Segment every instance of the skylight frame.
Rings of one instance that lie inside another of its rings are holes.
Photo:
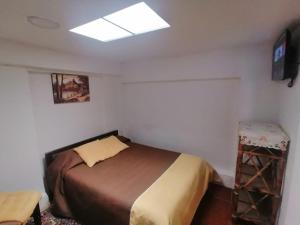
[[[171,26],[163,19],[153,10],[144,2],[141,2],[115,12],[103,17],[87,23],[69,30],[69,31],[85,36],[99,40],[105,42],[111,41],[150,32],[157,30],[168,28]],[[111,37],[109,35],[109,30],[112,30]],[[97,25],[102,25],[102,30]],[[103,35],[105,37],[100,37]],[[121,34],[118,36],[117,34]]]

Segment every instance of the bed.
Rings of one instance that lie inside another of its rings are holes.
[[[74,218],[86,225],[155,225],[189,225],[204,194],[213,175],[213,168],[204,160],[195,156],[160,149],[135,143],[123,137],[118,136],[118,131],[114,131],[50,152],[45,155],[46,174],[45,181],[47,188],[47,192],[52,203],[52,213],[57,216]],[[72,149],[86,143],[111,136],[117,136],[122,142],[126,143],[129,147],[113,157],[100,162],[90,168],[82,160]]]

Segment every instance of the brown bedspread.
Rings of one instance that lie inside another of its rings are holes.
[[[60,155],[49,167],[47,171],[47,177],[48,185],[53,194],[53,213],[60,216],[71,217],[73,215],[84,224],[89,225],[128,225],[130,218],[130,210],[135,200],[164,173],[180,154],[175,152],[168,151],[133,143],[127,143],[130,147],[111,158],[101,162],[90,168],[85,165],[77,154],[72,151],[68,151]]]

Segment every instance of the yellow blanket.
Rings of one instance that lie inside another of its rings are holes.
[[[195,213],[199,203],[207,189],[209,182],[212,178],[213,174],[213,168],[205,161],[198,157],[186,154],[181,154],[173,164],[135,201],[131,209],[130,220],[130,225],[189,225],[191,222]]]
[[[3,222],[9,222],[16,221],[22,223],[20,224],[25,224],[32,214],[42,195],[38,192],[31,191],[27,191],[25,192],[0,192],[0,224]]]

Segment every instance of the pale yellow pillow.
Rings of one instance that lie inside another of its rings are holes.
[[[103,139],[94,141],[78,147],[74,149],[88,166],[91,167],[96,163],[98,162],[114,156],[123,150],[129,147],[129,146],[120,141],[119,140],[119,139],[114,136],[110,136],[110,137]]]

